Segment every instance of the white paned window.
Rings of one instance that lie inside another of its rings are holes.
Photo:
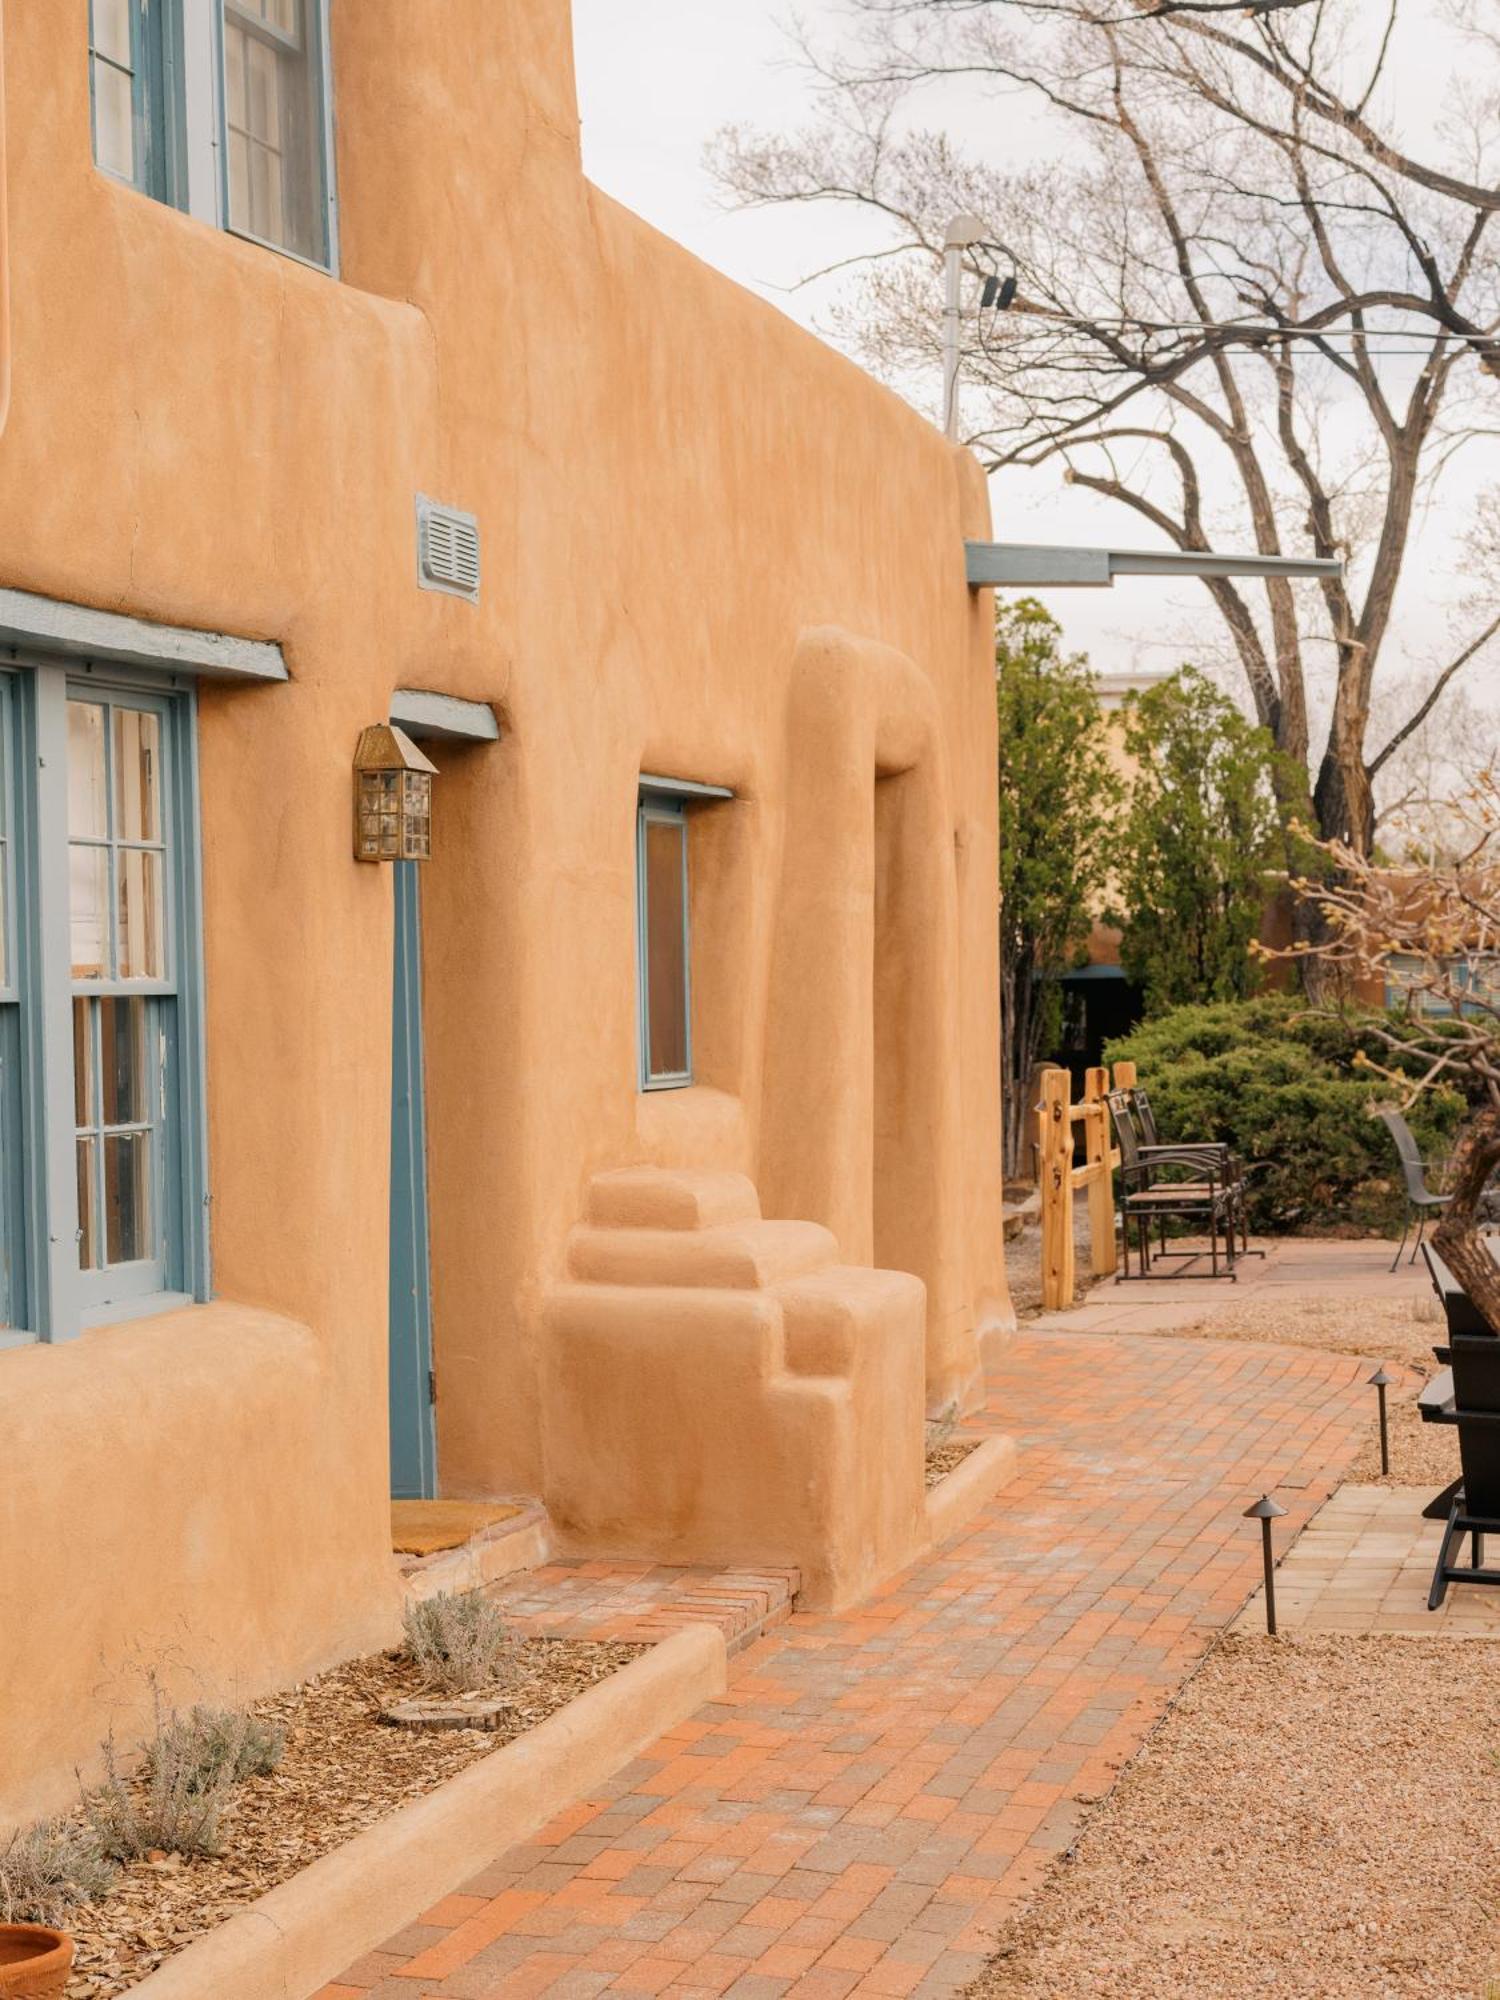
[[[223,0],[223,88],[229,226],[234,230],[317,263],[328,263],[327,142],[317,0]]]

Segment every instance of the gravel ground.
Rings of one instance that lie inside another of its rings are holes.
[[[1163,1337],[1251,1341],[1363,1355],[1401,1372],[1401,1380],[1388,1391],[1391,1473],[1387,1480],[1380,1475],[1375,1392],[1370,1390],[1371,1426],[1360,1455],[1347,1475],[1352,1483],[1442,1487],[1459,1475],[1456,1432],[1448,1427],[1424,1424],[1416,1411],[1416,1396],[1438,1366],[1431,1347],[1444,1339],[1444,1321],[1435,1299],[1345,1300],[1276,1297],[1264,1293],[1213,1304],[1196,1324]]]
[[[1041,1229],[1039,1223],[1029,1223],[1005,1245],[1006,1273],[1013,1305],[1019,1318],[1024,1319],[1043,1312],[1041,1261]],[[1075,1203],[1074,1223],[1075,1259],[1075,1301],[1082,1301],[1093,1282],[1089,1274],[1091,1246],[1086,1199]]]
[[[497,1731],[410,1730],[382,1724],[376,1719],[383,1706],[425,1692],[419,1670],[396,1654],[353,1661],[295,1689],[253,1704],[253,1711],[286,1729],[287,1749],[275,1773],[243,1783],[225,1817],[225,1853],[218,1858],[185,1860],[175,1855],[130,1864],[106,1901],[76,1910],[68,1925],[78,1944],[75,1971],[66,1989],[68,2000],[100,2000],[127,1991],[176,1951],[318,1857],[535,1725],[645,1650],[639,1645],[517,1638],[498,1691],[512,1699]]]
[[[1001,1932],[997,1958],[968,1992],[976,2000],[1293,2000],[1487,2000],[1500,1993],[1500,1641],[1321,1637],[1279,1641],[1236,1635],[1219,1645],[1025,1912]]]

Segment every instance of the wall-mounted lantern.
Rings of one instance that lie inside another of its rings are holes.
[[[423,861],[431,858],[431,807],[432,779],[437,769],[400,727],[384,723],[366,727],[360,735],[355,760],[354,852],[357,860],[370,862]]]

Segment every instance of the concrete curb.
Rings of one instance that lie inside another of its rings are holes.
[[[967,1525],[1014,1474],[1018,1450],[1013,1436],[996,1434],[987,1437],[957,1467],[926,1494],[926,1506],[930,1547],[938,1546]]]
[[[716,1626],[685,1626],[526,1734],[321,1858],[188,1947],[132,1990],[140,2000],[305,2000],[353,1961],[373,1949],[483,1867],[609,1778],[665,1731],[723,1692],[726,1682],[726,1644]]]

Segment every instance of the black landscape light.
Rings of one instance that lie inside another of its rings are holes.
[[[1267,1631],[1269,1636],[1276,1636],[1277,1630],[1274,1589],[1274,1567],[1271,1536],[1271,1523],[1273,1519],[1283,1517],[1287,1510],[1268,1494],[1245,1510],[1244,1518],[1255,1519],[1261,1523]]]
[[[1398,1379],[1381,1366],[1368,1380],[1368,1386],[1376,1387],[1378,1400],[1381,1472],[1383,1477],[1390,1474],[1390,1461],[1387,1404],[1387,1389]]]

